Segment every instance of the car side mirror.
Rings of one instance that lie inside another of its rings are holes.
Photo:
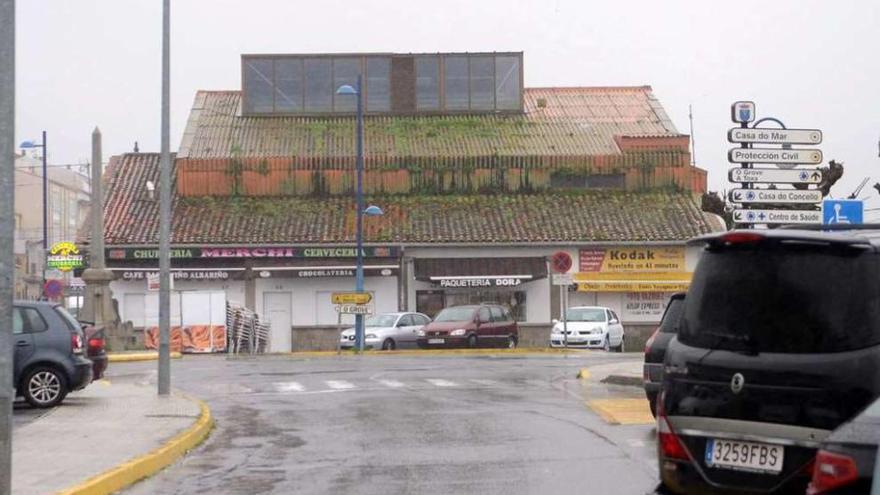
[[[620,323],[619,322],[619,320],[615,319],[611,319],[609,323],[614,324]]]

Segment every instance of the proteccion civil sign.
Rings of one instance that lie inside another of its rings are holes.
[[[818,170],[777,169],[763,168],[731,168],[729,171],[729,181],[739,183],[778,183],[801,184],[818,184],[822,178],[822,173]]]
[[[785,149],[763,148],[734,148],[728,151],[729,161],[733,163],[760,163],[783,164],[818,164],[822,163],[823,157],[822,151],[817,149]]]
[[[822,211],[818,210],[746,210],[738,209],[733,211],[733,219],[735,223],[752,224],[821,224],[823,220]]]
[[[728,131],[728,141],[732,143],[751,143],[774,144],[793,144],[816,145],[821,144],[823,137],[822,131],[817,129],[782,129],[760,128],[733,128]]]
[[[817,190],[775,189],[733,189],[729,194],[730,201],[736,203],[771,203],[802,204],[816,204],[821,202],[823,197],[821,191]]]

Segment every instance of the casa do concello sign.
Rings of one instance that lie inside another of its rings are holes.
[[[729,129],[727,136],[728,141],[741,146],[728,151],[728,161],[740,166],[729,170],[729,181],[742,186],[730,191],[728,199],[738,206],[733,212],[734,223],[746,226],[780,224],[811,224],[822,223],[822,191],[808,187],[822,182],[822,171],[816,168],[824,159],[822,151],[815,148],[793,148],[792,145],[817,145],[822,143],[823,135],[820,129],[789,129],[778,119],[770,117],[756,120],[756,110],[754,102],[740,101],[731,105],[731,119],[741,127]],[[781,128],[760,127],[765,122],[774,123]],[[753,164],[768,164],[776,166],[756,168]],[[797,168],[801,166],[814,166],[813,168]],[[757,185],[766,185],[763,189]]]

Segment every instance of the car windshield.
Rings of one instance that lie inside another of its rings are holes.
[[[454,307],[452,308],[447,308],[441,311],[437,316],[434,321],[439,322],[449,322],[468,321],[472,320],[474,312],[474,307]]]
[[[794,243],[762,249],[739,248],[705,252],[694,275],[679,332],[679,340],[688,345],[740,351],[796,353],[834,352],[868,347],[880,343],[880,330],[875,323],[880,317],[880,281],[877,277],[878,256],[869,251],[798,244]]]
[[[365,327],[393,327],[398,317],[399,316],[392,314],[382,314],[376,315],[370,317],[365,320]]]
[[[600,308],[571,308],[566,311],[566,317],[567,321],[576,322],[606,322],[605,310]]]

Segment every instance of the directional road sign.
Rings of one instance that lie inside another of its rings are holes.
[[[821,150],[815,149],[786,149],[764,148],[734,148],[729,150],[728,157],[730,162],[735,163],[762,163],[785,164],[818,164],[822,163],[823,157]]]
[[[863,202],[859,200],[825,200],[823,203],[823,223],[828,225],[851,224],[863,224]]]
[[[760,224],[822,224],[822,211],[818,210],[813,211],[801,210],[746,210],[738,209],[733,211],[733,220],[737,223]]]
[[[372,294],[367,292],[335,292],[331,294],[331,300],[333,304],[340,305],[347,305],[351,304],[358,305],[365,305],[372,301]]]
[[[567,273],[552,273],[552,285],[568,286],[573,284],[574,282],[573,278],[573,274]]]
[[[817,129],[782,129],[760,128],[733,128],[728,131],[728,141],[732,143],[752,143],[775,144],[794,144],[817,145],[821,143],[823,138],[822,131]]]
[[[729,171],[729,181],[739,183],[778,183],[801,184],[818,184],[822,178],[822,173],[818,170],[801,169],[803,170],[791,169],[751,168],[731,168]]]
[[[347,304],[343,304],[335,306],[336,311],[341,314],[359,314],[363,315],[372,314],[372,307],[369,305]]]
[[[802,204],[816,204],[821,202],[823,197],[821,191],[817,190],[775,189],[733,189],[729,194],[730,201],[736,203],[771,203]]]

